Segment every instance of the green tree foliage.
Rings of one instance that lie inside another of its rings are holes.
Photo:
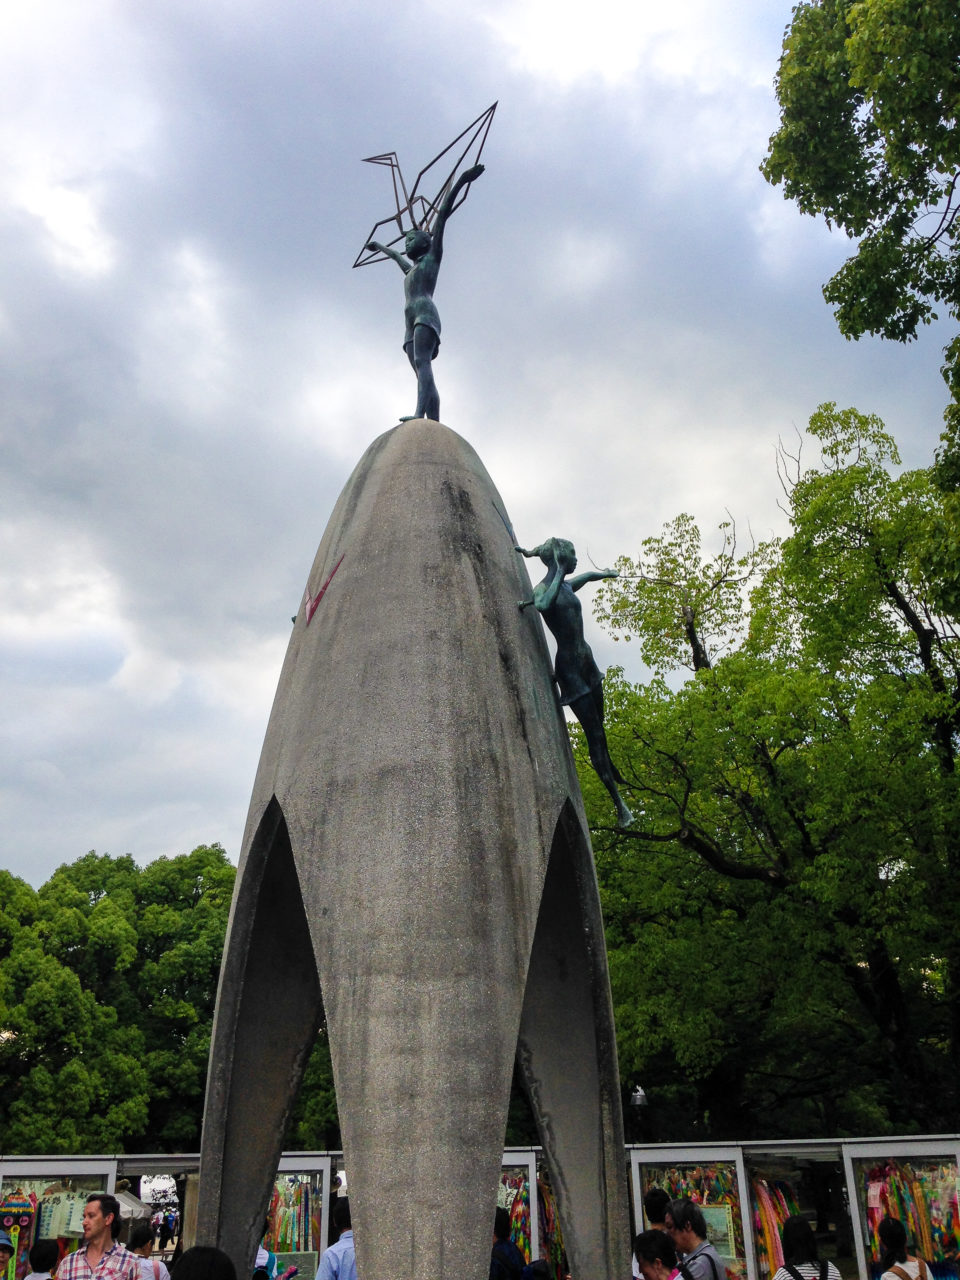
[[[632,687],[616,675],[607,680],[609,739],[639,821],[627,833],[613,827],[608,803],[588,767],[583,770],[607,925],[623,1077],[643,1079],[660,1137],[787,1135],[944,1130],[960,1118],[955,1063],[960,1045],[960,861],[956,756],[960,711],[960,643],[953,618],[935,612],[933,588],[917,548],[944,499],[925,471],[891,475],[897,450],[877,419],[824,405],[810,422],[822,459],[810,469],[782,451],[782,476],[791,536],[738,554],[731,525],[723,527],[720,555],[704,561],[695,525],[682,516],[598,592],[600,615],[618,638],[636,640],[656,673],[646,686]]]
[[[919,325],[935,318],[934,304],[943,303],[951,316],[960,317],[960,260],[957,255],[957,180],[960,173],[960,139],[955,122],[960,96],[960,21],[952,0],[800,0],[786,33],[776,86],[781,112],[780,128],[772,139],[761,171],[806,213],[821,214],[859,240],[858,249],[824,289],[843,333],[854,338],[868,332],[900,340],[915,338]],[[954,368],[960,352],[955,346],[949,357]]]
[[[5,872],[0,874],[0,1060],[5,1087],[0,1094],[0,1121],[7,1153],[197,1149],[216,986],[235,871],[218,845],[139,868],[129,856],[114,858],[91,853],[60,869],[37,891]]]

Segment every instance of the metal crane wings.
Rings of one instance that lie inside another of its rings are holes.
[[[441,204],[462,170],[478,164],[497,105],[496,101],[434,158],[418,175],[412,189],[408,192],[396,153],[392,152],[365,158],[364,162],[383,165],[390,169],[394,190],[396,213],[378,221],[366,238],[353,266],[357,267],[386,259],[382,252],[368,250],[367,245],[374,240],[382,240],[389,248],[403,240],[408,230],[417,229],[431,231]],[[453,165],[433,199],[422,194],[420,187],[435,179],[434,166],[454,154]],[[469,185],[460,194],[454,206],[458,208],[466,197]],[[381,228],[389,228],[389,233],[396,231],[390,240],[379,234]]]

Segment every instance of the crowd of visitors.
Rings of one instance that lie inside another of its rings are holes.
[[[120,1204],[113,1195],[97,1192],[88,1196],[83,1215],[83,1244],[61,1260],[56,1240],[38,1239],[28,1253],[31,1271],[25,1280],[238,1280],[236,1268],[226,1253],[211,1246],[193,1246],[182,1253],[170,1272],[162,1260],[152,1257],[156,1227],[148,1222],[132,1226],[127,1246],[120,1242]],[[633,1245],[633,1277],[637,1280],[728,1280],[724,1262],[709,1239],[704,1212],[689,1199],[671,1200],[665,1191],[654,1187],[644,1198],[644,1215],[650,1227],[636,1236]],[[771,1280],[842,1280],[833,1262],[820,1258],[815,1234],[808,1220],[798,1215],[787,1218],[780,1230],[784,1262]],[[554,1272],[544,1259],[529,1263],[511,1239],[509,1213],[496,1209],[488,1280],[552,1280]],[[902,1221],[888,1217],[879,1222],[878,1235],[883,1251],[881,1280],[929,1280],[927,1261],[908,1252],[908,1237]],[[338,1196],[331,1214],[337,1239],[323,1254],[314,1280],[358,1280],[349,1199]],[[261,1245],[249,1273],[250,1280],[294,1280],[295,1266],[278,1276],[276,1256]],[[0,1230],[0,1275],[5,1272],[14,1252],[14,1242],[7,1232]]]

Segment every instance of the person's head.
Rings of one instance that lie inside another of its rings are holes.
[[[237,1280],[236,1270],[232,1261],[226,1253],[219,1249],[211,1246],[193,1246],[184,1252],[174,1266],[172,1274],[178,1280]]]
[[[907,1259],[907,1239],[905,1227],[900,1220],[890,1217],[884,1217],[878,1225],[878,1237],[884,1251],[882,1262],[885,1269],[889,1269],[892,1265],[904,1263]]]
[[[138,1253],[147,1258],[152,1250],[154,1238],[153,1229],[151,1223],[147,1221],[140,1221],[133,1225],[130,1231],[127,1246],[130,1251]]]
[[[786,1218],[781,1231],[781,1237],[785,1264],[797,1266],[803,1263],[815,1263],[819,1261],[817,1241],[812,1228],[806,1219],[797,1214]]]
[[[707,1232],[705,1219],[699,1207],[688,1199],[672,1200],[665,1211],[665,1228],[675,1247],[679,1252],[688,1253],[699,1246],[706,1238]]]
[[[510,1216],[507,1209],[503,1207],[497,1207],[495,1214],[494,1231],[494,1235],[497,1240],[506,1240],[510,1238]]]
[[[352,1229],[350,1206],[348,1197],[338,1197],[334,1202],[332,1213],[333,1221],[335,1227],[339,1233]]]
[[[59,1247],[56,1239],[42,1238],[36,1241],[29,1251],[29,1261],[32,1272],[47,1273],[53,1270],[59,1260]]]
[[[651,1228],[662,1228],[665,1218],[665,1214],[670,1202],[670,1196],[663,1188],[653,1187],[643,1198],[643,1207],[645,1219]]]
[[[633,1249],[643,1280],[666,1280],[677,1265],[677,1257],[675,1248],[668,1235],[663,1230],[653,1229],[638,1234],[635,1239]]]
[[[14,1251],[12,1239],[7,1231],[0,1231],[0,1269],[5,1269]]]
[[[425,255],[431,247],[432,239],[429,233],[421,229],[413,229],[406,234],[405,241],[405,255],[413,261],[417,261]]]
[[[83,1215],[83,1241],[101,1240],[108,1236],[115,1241],[119,1235],[121,1225],[120,1218],[120,1205],[115,1197],[106,1193],[95,1193],[87,1197]]]
[[[565,575],[573,572],[577,566],[577,561],[574,544],[570,540],[558,537],[550,537],[535,550],[544,565],[550,568],[556,563]]]

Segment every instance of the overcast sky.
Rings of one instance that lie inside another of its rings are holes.
[[[360,158],[395,149],[409,179],[492,101],[500,102],[483,157],[488,168],[448,227],[438,295],[444,342],[436,367],[443,420],[475,445],[503,496],[520,540],[529,545],[555,533],[572,538],[582,558],[607,564],[686,509],[710,529],[729,511],[759,537],[780,529],[773,451],[828,398],[882,415],[912,466],[929,462],[946,394],[937,372],[947,331],[932,328],[912,347],[843,340],[819,290],[847,254],[847,242],[784,202],[757,172],[777,117],[772,85],[790,0],[678,0],[668,5],[558,0],[372,0],[40,0],[0,8],[0,709],[0,864],[36,884],[89,849],[148,860],[218,840],[235,860],[273,692],[308,570],[335,498],[369,442],[415,407],[415,383],[402,351],[402,277],[391,263],[350,270],[370,226],[391,211],[390,175]],[[601,665],[625,656],[593,630]]]

